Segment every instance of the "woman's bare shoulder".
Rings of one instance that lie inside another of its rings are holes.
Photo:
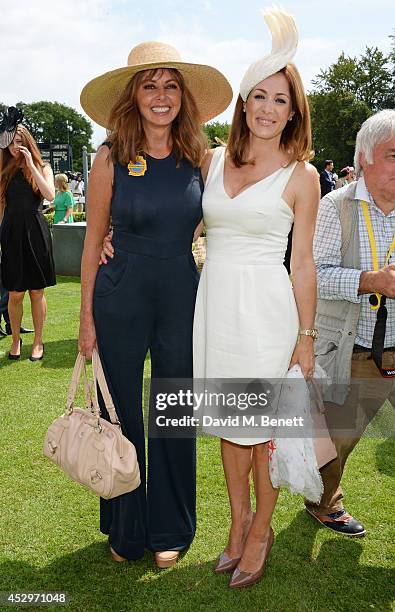
[[[299,181],[303,181],[308,180],[312,182],[319,180],[319,175],[317,169],[309,162],[303,161],[299,161],[296,166],[293,174],[295,179]]]
[[[110,147],[107,142],[100,144],[95,155],[95,159],[104,160],[108,162],[110,159]]]
[[[109,148],[103,143],[98,149],[95,155],[94,161],[92,165],[91,173],[96,174],[97,171],[104,172],[108,176],[113,176],[113,164],[110,157],[109,152]]]

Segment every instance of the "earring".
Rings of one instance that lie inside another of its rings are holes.
[[[288,120],[288,121],[292,121],[292,119],[294,115],[294,113],[292,112]]]
[[[243,112],[245,113],[246,112],[246,108],[244,106],[243,108]]]

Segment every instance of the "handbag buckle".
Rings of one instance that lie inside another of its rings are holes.
[[[103,429],[100,423],[100,420],[98,419],[97,423],[94,427],[94,431],[97,433],[101,434],[103,430]]]
[[[91,481],[93,484],[97,484],[99,481],[103,479],[102,475],[97,470],[93,473],[91,473]]]
[[[48,445],[52,454],[54,454],[56,452],[57,448],[57,444],[49,440],[48,443]]]

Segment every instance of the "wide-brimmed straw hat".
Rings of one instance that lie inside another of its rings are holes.
[[[81,105],[87,114],[97,123],[106,128],[110,128],[109,119],[112,108],[123,92],[130,79],[138,72],[155,68],[170,68],[179,70],[183,75],[186,85],[193,95],[199,111],[201,122],[203,123],[217,116],[227,108],[232,99],[232,89],[224,75],[216,69],[210,66],[183,62],[177,50],[169,44],[153,41],[148,41],[140,44],[133,48],[129,54],[126,67],[113,70],[95,78],[86,84],[81,93]]]

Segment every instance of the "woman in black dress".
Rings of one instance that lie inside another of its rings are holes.
[[[56,284],[51,238],[48,226],[41,212],[43,197],[51,201],[55,195],[53,175],[51,167],[43,162],[38,148],[30,132],[20,123],[22,116],[19,110],[11,107],[3,118],[0,127],[0,204],[1,234],[1,272],[4,287],[9,291],[9,301],[8,305],[12,334],[12,344],[8,359],[15,360],[20,358],[21,348],[20,328],[23,311],[24,292],[29,291],[35,335],[32,346],[31,361],[41,360],[44,352],[42,335],[46,312],[46,303],[44,295],[44,287]]]

